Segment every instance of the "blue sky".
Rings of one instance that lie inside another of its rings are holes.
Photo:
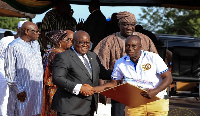
[[[111,16],[113,12],[127,11],[132,13],[135,14],[136,18],[136,20],[140,18],[139,17],[138,14],[141,13],[142,13],[141,10],[142,7],[134,6],[101,6],[101,10],[105,16],[107,18]],[[74,11],[73,17],[75,18],[78,23],[79,19],[79,18],[83,18],[85,21],[89,15],[90,14],[88,9],[88,5],[78,5],[72,4],[71,6]],[[46,12],[45,13],[36,15],[36,16],[37,17],[33,18],[33,22],[35,23],[37,22],[41,22]]]

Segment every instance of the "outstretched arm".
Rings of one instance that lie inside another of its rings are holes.
[[[119,82],[120,83],[122,81],[118,80],[113,80],[112,78],[111,82],[109,82],[99,86],[93,87],[95,93],[97,93],[109,88],[117,86]]]

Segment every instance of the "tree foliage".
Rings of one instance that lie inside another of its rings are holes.
[[[0,17],[0,28],[14,30],[12,31],[16,31],[17,27],[19,21],[23,20],[27,20],[25,19],[13,17]]]
[[[153,32],[163,34],[174,34],[185,35],[200,36],[200,10],[188,10],[172,8],[151,7],[150,7],[146,8],[142,8],[142,14],[139,14],[140,17],[139,22],[144,28]]]

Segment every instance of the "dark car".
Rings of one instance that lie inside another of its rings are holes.
[[[164,42],[164,47],[169,48],[167,49],[171,49],[175,46],[179,46],[192,47],[200,47],[200,39],[199,37],[195,37],[183,35],[177,35],[161,34],[157,34],[156,36],[158,40]]]

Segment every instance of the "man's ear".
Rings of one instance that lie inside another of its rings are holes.
[[[22,30],[21,28],[22,34],[24,30],[25,35],[28,35],[29,30],[28,29]]]

